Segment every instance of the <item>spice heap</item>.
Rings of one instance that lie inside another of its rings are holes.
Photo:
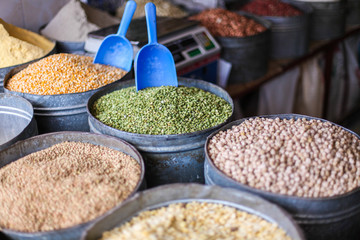
[[[85,41],[89,32],[99,29],[99,27],[92,23],[88,22],[86,14],[84,10],[81,6],[80,1],[75,0],[71,0],[64,6],[60,10],[41,32],[43,35],[55,40],[62,41],[81,42]]]
[[[0,68],[2,68],[16,65],[31,61],[35,59],[43,57],[46,53],[46,51],[39,47],[11,36],[9,34],[6,30],[2,24],[0,24]]]
[[[88,56],[82,56],[78,55],[61,53],[49,56],[34,63],[13,76],[6,84],[6,88],[11,91],[42,95],[52,95],[59,94],[78,93],[93,90],[118,80],[126,74],[126,72],[116,67],[99,64],[93,64],[93,58]]]
[[[123,131],[140,134],[163,135],[178,134],[194,132],[210,128],[226,121],[232,115],[232,109],[229,103],[223,99],[211,93],[198,88],[181,86],[178,87],[166,86],[147,88],[137,92],[135,87],[131,87],[118,90],[103,96],[96,101],[92,107],[92,114],[100,121],[109,126]]]
[[[254,118],[246,120],[239,125],[234,126],[226,131],[221,131],[210,140],[208,147],[209,155],[216,167],[235,180],[251,187],[275,193],[301,197],[329,197],[343,194],[351,191],[360,186],[360,138],[329,122],[323,122],[319,120],[293,119],[289,120],[283,119]]]
[[[253,0],[248,3],[239,9],[240,10],[252,13],[261,16],[270,16],[287,17],[298,16],[303,14],[302,12],[293,6],[287,3],[283,2],[279,0]]]
[[[157,16],[168,17],[179,18],[184,17],[188,14],[179,7],[166,0],[138,0],[136,1],[137,5],[137,8],[134,14],[133,19],[143,17],[145,16],[145,10],[144,12],[145,5],[149,2],[153,2],[156,6],[156,14]],[[121,18],[123,15],[125,8],[126,3],[125,3],[119,8],[118,8],[116,13],[117,17]]]
[[[188,203],[177,203],[158,209],[142,212],[140,214],[121,226],[103,234],[102,240],[120,240],[125,239],[139,240],[148,239],[171,239],[175,240],[186,239],[246,239],[269,240],[290,240],[286,233],[275,224],[267,221],[255,215],[244,212],[237,209],[219,204],[202,202],[192,202]]]
[[[246,17],[230,11],[223,9],[218,8],[216,9],[211,9],[205,10],[198,14],[188,19],[198,21],[209,30],[211,34],[215,36],[226,37],[242,37],[251,36],[262,32],[266,30],[266,28],[252,19]]]
[[[70,227],[96,218],[126,199],[134,190],[140,178],[140,166],[135,159],[121,152],[106,147],[80,142],[64,142],[28,155],[0,169],[0,227],[25,232],[50,231]]]

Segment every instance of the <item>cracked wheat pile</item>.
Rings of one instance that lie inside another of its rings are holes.
[[[135,159],[121,152],[102,146],[78,142],[63,142],[41,151],[35,152],[7,165],[0,169],[0,227],[25,232],[31,232],[48,231],[66,228],[91,220],[101,215],[127,198],[134,190],[140,178],[140,165]]]
[[[209,156],[217,168],[233,179],[248,186],[275,193],[301,197],[329,197],[344,194],[351,191],[360,186],[360,139],[353,134],[329,122],[323,122],[319,120],[308,120],[304,118],[295,120],[260,118],[247,119],[239,125],[234,126],[230,129],[220,132],[211,138],[208,147]]]
[[[175,203],[168,206],[153,210],[142,212],[130,221],[119,227],[107,232],[103,233],[101,240],[138,240],[151,239],[164,240],[168,239],[177,240],[188,239],[205,240],[228,239],[284,240],[292,239],[281,229],[275,224],[267,221],[255,215],[226,206],[220,204],[201,202],[192,202],[188,203]]]

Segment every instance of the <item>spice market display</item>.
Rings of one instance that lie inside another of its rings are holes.
[[[63,142],[46,149],[32,153],[5,166],[0,169],[0,227],[23,232],[36,232],[57,230],[70,227],[87,222],[101,215],[126,199],[134,190],[140,179],[140,165],[135,159],[119,151],[89,143],[75,142]]]
[[[150,239],[172,239],[176,240],[185,239],[245,239],[270,240],[291,240],[284,230],[280,229],[276,224],[267,221],[257,216],[234,208],[219,204],[195,201],[187,203],[173,203],[166,207],[142,212],[121,226],[110,231],[103,233],[101,240],[122,240],[131,239],[135,240]]]
[[[93,45],[113,33],[107,32],[118,28],[127,0],[106,14],[115,22],[108,25],[104,16],[91,11],[91,3],[108,8],[112,1],[84,0],[37,0],[50,5],[44,12],[26,11],[38,3],[5,0],[0,3],[0,81],[1,97],[15,96],[27,100],[30,110],[25,111],[23,104],[4,105],[5,113],[31,121],[31,130],[11,129],[10,124],[1,124],[0,133],[0,158],[0,238],[18,239],[131,240],[229,239],[264,240],[358,240],[360,233],[360,146],[359,127],[346,127],[354,109],[359,124],[360,24],[346,27],[345,34],[321,41],[303,39],[314,24],[313,10],[295,1],[282,0],[219,0],[209,1],[187,0],[135,0],[137,9],[130,20],[137,18],[129,28],[128,35],[135,57],[151,38],[168,49],[172,54],[179,84],[172,86],[148,87],[137,91],[139,66],[149,65],[147,76],[154,76],[162,56],[149,52],[149,61],[142,61],[128,72],[114,66],[94,63],[94,53],[83,48],[61,50],[61,41],[82,44],[91,38]],[[89,131],[96,137],[108,135],[104,146],[91,143],[81,137],[81,141],[62,141],[46,148],[39,143],[39,150],[27,149],[22,143],[38,143],[34,136],[53,132],[55,138],[61,133],[70,134]],[[158,18],[155,34],[150,31],[145,7],[150,1],[156,5],[155,14]],[[189,188],[189,192],[208,197],[188,197],[185,188],[176,189],[179,185],[189,187],[197,185],[204,187],[200,192]],[[1,148],[6,131],[11,132],[12,145]],[[120,139],[125,150],[114,150],[112,144]],[[17,137],[28,131],[32,133],[24,142]],[[30,32],[28,37],[18,38],[22,30]],[[115,43],[108,51],[118,52]],[[166,189],[166,194],[150,192]],[[199,2],[207,8],[194,8]],[[12,159],[13,149],[20,157]],[[118,213],[133,213],[124,218]],[[144,39],[138,30],[144,27]],[[39,33],[31,32],[29,28],[37,28]],[[274,54],[276,47],[280,47],[279,55]],[[227,189],[233,193],[222,194]],[[2,16],[5,8],[10,10]]]
[[[99,88],[122,78],[126,73],[125,71],[112,66],[108,66],[99,64],[93,64],[93,57],[73,54],[59,53],[61,54],[54,54],[31,64],[27,67],[15,75],[6,83],[5,88],[11,91],[41,95],[50,95],[76,93],[85,92]]]
[[[143,89],[137,92],[135,87],[131,87],[118,90],[101,97],[93,103],[92,113],[98,120],[111,127],[128,132],[141,134],[160,135],[181,134],[199,131],[210,128],[222,123],[232,115],[232,109],[230,104],[223,99],[211,93],[198,88],[181,86],[178,87],[166,86]]]

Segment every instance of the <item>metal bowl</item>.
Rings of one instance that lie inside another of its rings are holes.
[[[155,209],[166,206],[173,203],[186,203],[194,201],[216,203],[235,208],[258,216],[270,222],[275,223],[282,229],[294,240],[299,240],[304,239],[302,232],[297,225],[286,212],[275,205],[270,203],[263,199],[251,194],[227,188],[223,188],[216,186],[208,186],[197,184],[169,184],[141,192],[128,199],[123,205],[98,220],[90,227],[86,230],[82,236],[81,240],[91,240],[100,238],[103,232],[108,231],[125,223],[140,212]]]

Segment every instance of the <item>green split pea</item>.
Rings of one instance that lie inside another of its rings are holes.
[[[92,108],[92,114],[100,121],[109,126],[123,131],[141,134],[164,135],[190,133],[210,128],[226,121],[232,114],[232,109],[229,103],[216,95],[198,88],[181,86],[177,87],[169,86],[164,86],[160,87],[147,88],[137,92],[135,87],[130,87],[118,90],[103,96],[96,100]]]

